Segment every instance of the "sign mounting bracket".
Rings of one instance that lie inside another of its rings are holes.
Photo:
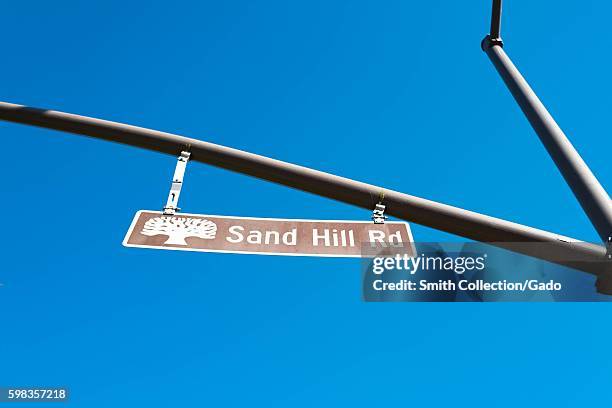
[[[384,224],[386,219],[388,219],[388,218],[384,213],[386,207],[383,203],[384,197],[384,191],[379,192],[379,202],[376,204],[374,209],[372,215],[371,219],[374,221],[374,224]]]
[[[381,203],[377,203],[373,211],[372,218],[375,224],[384,224],[386,219],[388,219],[388,218],[384,213],[386,206]]]
[[[163,215],[173,215],[181,209],[178,206],[179,197],[180,195],[187,164],[191,155],[190,151],[182,151],[178,157],[173,178],[166,205],[163,208]]]

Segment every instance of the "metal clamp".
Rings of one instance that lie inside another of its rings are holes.
[[[173,215],[181,209],[178,206],[178,202],[182,186],[187,164],[191,154],[187,151],[182,151],[178,157],[170,191],[168,197],[167,202],[163,209],[163,215]]]
[[[386,206],[381,203],[383,202],[376,204],[375,208],[373,211],[372,217],[371,217],[375,224],[384,224],[386,219],[388,219],[388,218],[384,213]]]
[[[503,40],[500,38],[493,38],[489,35],[486,35],[484,39],[481,42],[481,50],[486,51],[492,47],[496,45],[497,45],[503,48]]]

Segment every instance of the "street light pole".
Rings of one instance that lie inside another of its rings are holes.
[[[322,196],[370,210],[375,207],[384,192],[385,214],[478,241],[489,243],[531,256],[571,267],[597,275],[601,272],[601,267],[606,255],[606,248],[600,245],[588,243],[515,223],[375,186],[285,162],[227,147],[177,135],[119,123],[55,111],[38,109],[0,102],[0,120],[25,124],[74,133],[160,152],[176,156],[182,151],[188,150],[191,155],[190,160],[205,163]]]
[[[482,41],[482,48],[492,62],[551,157],[607,248],[607,262],[600,271],[596,285],[598,290],[603,293],[612,294],[612,202],[608,194],[576,150],[503,49],[503,44],[500,33],[501,22],[502,0],[493,0],[491,24],[491,32]]]
[[[604,243],[609,244],[612,240],[612,202],[608,194],[591,171],[580,155],[576,150],[503,49],[503,43],[500,36],[500,25],[502,0],[493,0],[491,32],[482,42],[482,47],[492,62],[551,157]]]

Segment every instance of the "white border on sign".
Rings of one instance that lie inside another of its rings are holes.
[[[124,247],[144,248],[196,252],[225,253],[234,254],[257,255],[292,256],[321,257],[346,258],[361,258],[360,255],[327,254],[297,253],[236,251],[224,250],[174,247],[149,245],[129,244],[127,243],[135,227],[137,221],[142,213],[150,213],[163,215],[163,212],[150,210],[139,210],[135,214],[127,233],[122,243]],[[373,221],[334,220],[291,219],[253,217],[227,216],[207,214],[178,213],[178,215],[201,217],[227,218],[234,219],[259,220],[264,221],[268,220],[277,221],[286,221],[309,222],[313,223],[320,222],[353,223],[368,224],[373,224]],[[386,221],[385,224],[401,225],[405,225],[407,230],[410,245],[413,253],[416,255],[416,248],[409,223],[400,221]]]

